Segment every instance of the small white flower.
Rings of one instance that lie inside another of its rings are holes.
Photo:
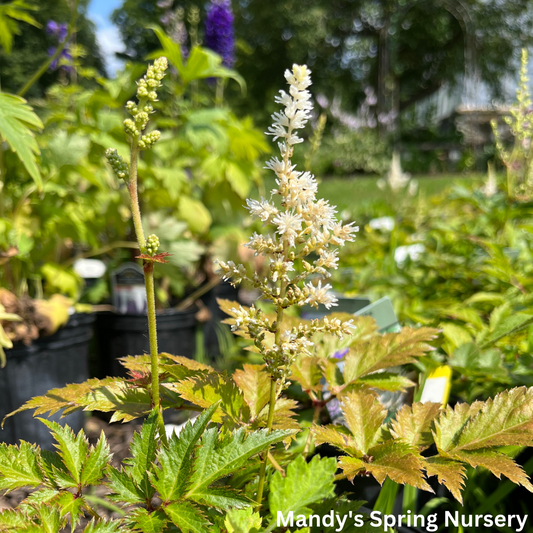
[[[333,306],[338,306],[337,299],[332,293],[328,292],[333,287],[329,284],[322,286],[322,281],[319,281],[318,285],[315,286],[310,282],[304,285],[309,292],[309,296],[305,302],[306,303],[312,306],[317,307],[322,303],[328,310]]]
[[[301,215],[288,212],[279,214],[272,220],[277,226],[277,232],[290,246],[294,246],[296,237],[297,237],[302,229],[303,219]]]
[[[258,218],[264,222],[268,222],[272,220],[278,213],[278,209],[273,205],[262,197],[260,201],[249,199],[246,200],[247,206],[252,216]]]
[[[332,243],[338,246],[344,246],[345,242],[353,242],[355,239],[355,235],[359,230],[359,226],[353,226],[354,222],[344,225],[340,224],[336,224],[333,229],[333,236],[331,240]]]

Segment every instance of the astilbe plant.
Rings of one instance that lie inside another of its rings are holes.
[[[533,156],[532,147],[533,133],[532,106],[531,97],[528,85],[529,79],[527,74],[528,66],[528,50],[523,49],[521,55],[521,65],[518,86],[516,92],[516,103],[510,110],[510,116],[506,116],[504,119],[510,130],[513,138],[513,146],[508,150],[499,132],[497,120],[492,120],[491,124],[496,144],[497,152],[507,171],[507,194],[511,197],[518,195],[529,197],[533,188]]]
[[[426,477],[436,476],[460,502],[467,465],[483,467],[533,491],[527,475],[501,448],[507,445],[533,445],[533,389],[519,388],[501,393],[492,400],[443,408],[437,403],[418,403],[400,408],[391,422],[375,391],[404,391],[415,384],[391,369],[425,356],[437,331],[425,327],[380,335],[371,318],[333,314],[321,320],[304,321],[284,312],[292,305],[336,305],[327,285],[313,282],[312,277],[328,277],[328,270],[338,265],[334,247],[354,238],[355,226],[338,223],[328,202],[316,198],[317,184],[311,174],[298,172],[291,161],[294,146],[302,141],[296,131],[305,126],[311,111],[309,70],[297,65],[285,74],[291,90],[276,99],[284,108],[269,131],[279,143],[281,156],[267,163],[278,179],[272,200],[248,201],[250,212],[274,228],[272,235],[253,235],[247,246],[268,257],[269,276],[248,278],[244,265],[219,263],[223,276],[235,283],[247,279],[276,307],[272,316],[255,306],[247,308],[222,300],[234,332],[249,340],[249,349],[263,358],[264,364],[248,364],[231,375],[177,355],[158,354],[153,299],[153,268],[165,258],[156,236],[144,237],[137,196],[137,160],[140,149],[148,149],[160,135],[144,132],[167,64],[160,58],[139,83],[138,102],[126,105],[133,117],[124,123],[132,147],[129,165],[114,151],[107,152],[109,162],[119,179],[125,180],[131,197],[134,222],[145,272],[149,311],[150,355],[128,356],[121,361],[131,375],[127,378],[95,379],[54,390],[25,404],[21,409],[34,409],[36,414],[90,410],[113,412],[113,422],[146,416],[141,431],[132,437],[131,456],[118,468],[112,465],[109,447],[103,434],[92,447],[82,431],[76,436],[71,429],[43,419],[56,438],[58,451],[48,451],[23,441],[17,446],[0,445],[0,489],[9,491],[19,488],[33,489],[17,508],[0,511],[0,532],[58,531],[68,526],[89,532],[135,531],[155,533],[168,531],[245,533],[288,529],[277,525],[278,518],[294,513],[298,529],[310,513],[350,513],[360,504],[335,493],[335,480],[363,475],[431,490]],[[168,408],[195,411],[199,416],[167,440],[161,414]],[[298,386],[315,408],[312,427],[297,418],[298,402],[285,396],[288,384]],[[338,400],[345,424],[320,425],[326,415],[325,406],[334,399]],[[340,458],[309,458],[314,445],[331,444],[340,451]],[[107,490],[104,498],[95,498],[90,492],[100,484]]]

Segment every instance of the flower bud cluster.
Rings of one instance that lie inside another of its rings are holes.
[[[129,166],[118,153],[116,149],[111,149],[106,150],[106,156],[107,160],[115,174],[118,178],[127,181],[129,176]]]
[[[142,136],[139,142],[139,146],[141,149],[145,149],[150,148],[160,139],[161,135],[160,131],[158,130],[153,130],[153,131],[147,134]]]
[[[218,272],[222,277],[224,281],[231,280],[233,285],[236,285],[242,282],[246,277],[246,268],[242,265],[237,265],[232,261],[225,262],[216,260],[216,262],[218,265]]]
[[[160,242],[158,237],[154,234],[150,234],[152,235],[149,235],[146,241],[146,254],[152,256],[156,255],[158,251],[160,246]]]
[[[126,119],[123,124],[126,134],[135,139],[142,135],[138,143],[139,149],[147,149],[152,147],[159,139],[161,134],[156,130],[144,135],[141,134],[145,129],[149,121],[149,116],[154,110],[152,102],[157,101],[157,89],[161,87],[161,81],[165,75],[165,72],[168,67],[168,61],[164,56],[154,61],[154,65],[149,65],[146,75],[138,82],[137,96],[139,103],[128,101],[126,105],[127,111],[132,115],[132,119]]]

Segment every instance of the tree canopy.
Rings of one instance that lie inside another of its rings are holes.
[[[53,20],[59,23],[69,23],[71,16],[71,10],[69,4],[66,0],[39,0],[38,8],[30,13],[41,26],[40,28],[24,23],[20,23],[21,34],[15,36],[12,50],[10,54],[0,49],[0,60],[1,86],[3,91],[12,92],[17,92],[34,72],[47,60],[49,49],[57,45],[56,39],[45,32],[46,25],[49,20]],[[96,40],[94,24],[86,16],[86,10],[89,0],[82,0],[80,3],[75,35],[76,43],[83,46],[88,53],[83,62],[84,66],[95,68],[103,74],[105,73],[104,63]],[[58,70],[49,69],[28,92],[27,97],[41,96],[46,88],[57,80],[60,74]]]
[[[489,85],[497,96],[500,91],[504,74],[515,70],[513,59],[521,47],[530,45],[533,40],[533,8],[529,0],[286,0],[278,2],[265,2],[261,0],[233,0],[238,43],[236,67],[246,79],[249,91],[245,100],[239,98],[243,108],[261,116],[270,108],[273,96],[282,82],[280,66],[289,66],[293,63],[306,63],[312,68],[316,92],[331,98],[341,98],[344,109],[355,110],[364,97],[364,89],[371,86],[379,96],[379,106],[386,111],[394,86],[399,90],[395,97],[399,108],[404,109],[438,90],[442,85],[458,83],[475,68],[478,77]],[[128,56],[139,61],[158,45],[150,30],[139,30],[139,26],[158,21],[164,13],[155,0],[126,1],[113,15],[126,43]],[[186,4],[174,2],[173,7]]]

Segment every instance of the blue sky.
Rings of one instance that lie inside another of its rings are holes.
[[[108,73],[112,75],[120,68],[121,62],[115,58],[115,52],[123,51],[123,43],[121,42],[118,30],[116,26],[112,24],[110,17],[114,9],[121,5],[122,0],[91,0],[88,11],[89,18],[97,25],[97,38],[108,69]]]

